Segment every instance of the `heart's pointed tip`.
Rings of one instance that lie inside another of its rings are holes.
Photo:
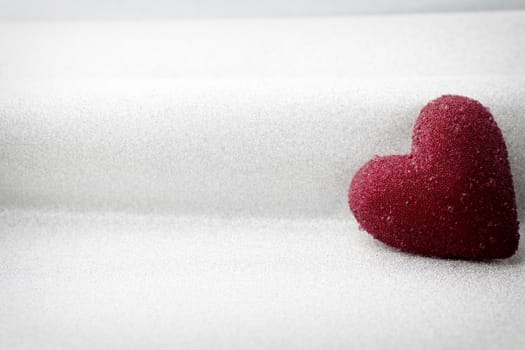
[[[406,236],[394,234],[386,235],[383,233],[376,233],[368,232],[373,238],[385,245],[398,251],[417,256],[444,259],[476,261],[489,261],[509,258],[516,254],[519,244],[519,234],[513,234],[501,235],[499,242],[483,243],[483,240],[471,242],[467,244],[459,244],[453,241],[448,243],[446,247],[435,245],[430,245],[424,241],[412,241]],[[409,230],[414,232],[414,229]]]

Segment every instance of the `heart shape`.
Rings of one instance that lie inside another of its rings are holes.
[[[378,240],[406,252],[429,256],[482,260],[508,257],[514,254],[518,246],[519,232],[513,183],[506,147],[502,134],[488,109],[475,100],[463,96],[445,95],[429,103],[422,109],[414,127],[411,154],[376,157],[364,165],[353,177],[349,192],[349,206],[360,226]]]

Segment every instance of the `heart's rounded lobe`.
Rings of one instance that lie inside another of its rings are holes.
[[[506,258],[514,254],[518,246],[519,230],[512,176],[505,143],[501,132],[489,110],[476,101],[467,97],[447,95],[432,101],[422,109],[414,127],[411,154],[373,158],[355,174],[350,186],[349,195],[350,208],[361,227],[382,242],[406,252],[423,255],[451,258],[478,259]]]

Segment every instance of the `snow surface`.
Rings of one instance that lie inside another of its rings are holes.
[[[337,348],[490,348],[525,349],[525,268],[523,244],[513,258],[484,264],[404,255],[379,243],[358,229],[348,209],[346,194],[352,175],[370,156],[409,152],[411,129],[420,109],[431,99],[450,93],[471,96],[490,108],[507,141],[521,220],[525,209],[525,11],[511,12],[289,19],[105,22],[0,22],[0,296],[0,349],[254,348],[326,349]]]

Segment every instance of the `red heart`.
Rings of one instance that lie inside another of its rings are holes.
[[[349,205],[360,226],[382,242],[409,253],[450,258],[479,259],[505,258],[514,254],[518,246],[519,232],[513,183],[505,143],[501,132],[488,109],[475,100],[466,97],[447,95],[430,102],[422,109],[414,127],[412,150],[410,154],[374,158],[364,165],[354,176],[349,191]]]

